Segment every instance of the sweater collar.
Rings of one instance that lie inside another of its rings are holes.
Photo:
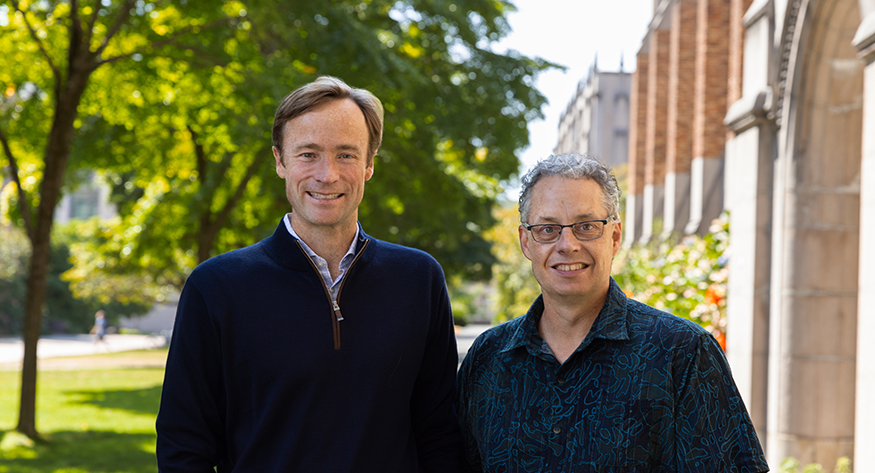
[[[301,249],[294,238],[285,227],[285,223],[281,220],[278,225],[274,233],[260,243],[269,257],[275,261],[281,266],[295,270],[313,270],[306,255]],[[376,241],[372,241],[367,245],[363,244],[369,240],[375,240],[363,232],[359,224],[356,243],[357,252],[361,254],[361,260],[368,260],[373,253],[373,251]]]

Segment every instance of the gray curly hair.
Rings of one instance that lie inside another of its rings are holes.
[[[620,207],[619,201],[621,192],[615,176],[611,168],[604,163],[591,155],[574,153],[553,155],[540,161],[521,178],[522,189],[519,200],[519,209],[521,222],[528,223],[531,201],[531,193],[534,186],[542,177],[557,176],[574,179],[589,178],[599,184],[603,192],[603,206],[609,213],[609,218],[615,222],[620,221],[619,213]]]

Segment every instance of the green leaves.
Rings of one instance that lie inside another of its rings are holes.
[[[487,280],[495,259],[481,234],[495,223],[490,211],[504,182],[516,174],[519,163],[515,153],[528,144],[527,121],[540,117],[545,98],[533,88],[535,75],[553,65],[514,53],[494,54],[489,45],[508,31],[505,15],[513,7],[504,1],[468,0],[444,2],[370,0],[366,1],[284,2],[253,0],[215,3],[147,1],[80,2],[76,16],[67,2],[21,2],[25,14],[12,12],[0,38],[0,50],[13,66],[0,71],[0,82],[14,91],[0,106],[0,129],[5,129],[22,164],[22,182],[35,182],[27,191],[35,196],[54,100],[49,91],[66,69],[67,49],[77,20],[102,64],[94,70],[78,110],[68,176],[80,169],[98,169],[113,186],[112,198],[121,215],[106,231],[123,240],[118,247],[95,243],[82,260],[119,261],[120,267],[103,271],[143,271],[156,280],[176,273],[181,282],[196,263],[212,255],[250,244],[266,236],[289,209],[280,179],[274,175],[269,133],[275,108],[285,94],[320,75],[334,75],[357,87],[367,88],[381,98],[386,109],[384,138],[373,180],[368,183],[360,214],[364,229],[376,237],[424,249],[438,258],[448,274]],[[128,255],[106,259],[102,253],[128,247]],[[41,40],[33,41],[28,22]]]

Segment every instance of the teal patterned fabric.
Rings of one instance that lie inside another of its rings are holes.
[[[536,330],[544,305],[540,296],[526,315],[488,330],[475,341],[458,374],[457,408],[466,444],[469,471],[558,473],[563,472],[768,472],[764,455],[721,348],[708,332],[693,323],[627,298],[612,279],[608,299],[586,338],[572,356],[560,365]]]

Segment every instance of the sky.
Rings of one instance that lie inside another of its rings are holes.
[[[521,174],[541,159],[550,155],[557,142],[559,117],[570,101],[580,80],[585,78],[596,56],[599,71],[619,71],[622,56],[625,72],[635,71],[637,53],[652,16],[652,0],[510,0],[519,10],[507,16],[513,32],[493,47],[495,51],[516,50],[530,57],[536,56],[568,67],[566,71],[553,70],[539,75],[535,86],[550,102],[541,109],[546,118],[529,124],[531,146],[521,153]]]

